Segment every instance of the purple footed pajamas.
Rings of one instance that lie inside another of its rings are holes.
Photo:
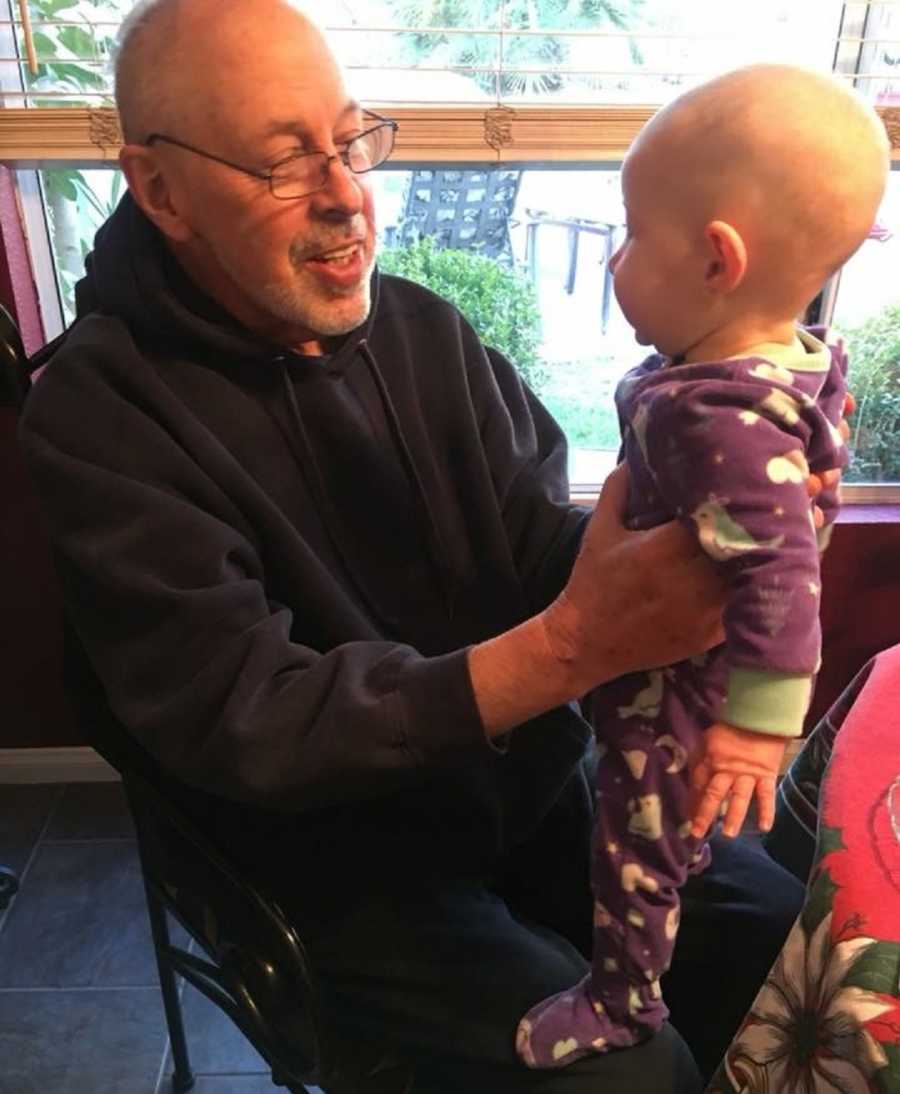
[[[517,1034],[518,1055],[531,1067],[561,1067],[585,1055],[635,1044],[657,1031],[668,1016],[659,981],[669,966],[680,919],[679,889],[689,873],[704,869],[710,856],[706,842],[689,836],[689,760],[701,748],[703,731],[716,720],[768,735],[799,736],[819,662],[819,554],[827,542],[838,505],[833,492],[818,498],[827,522],[817,533],[806,488],[807,474],[845,465],[847,455],[837,427],[844,402],[846,362],[842,347],[827,345],[800,329],[794,346],[765,344],[724,362],[673,365],[657,354],[624,376],[615,394],[630,475],[627,526],[640,530],[674,518],[683,521],[726,579],[725,642],[710,654],[661,669],[624,677],[595,692],[591,705],[599,752],[593,844],[594,946],[592,971],[581,983],[534,1006],[520,1022]]]

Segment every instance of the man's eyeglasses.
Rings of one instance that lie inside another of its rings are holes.
[[[399,125],[395,122],[367,110],[366,117],[377,120],[378,124],[341,144],[333,155],[319,151],[294,154],[267,170],[261,170],[238,164],[200,149],[187,143],[159,133],[152,133],[143,143],[148,147],[158,142],[166,143],[183,149],[253,177],[267,181],[273,197],[283,200],[298,199],[314,193],[327,185],[331,163],[338,159],[354,174],[363,174],[379,166],[387,160],[393,150],[395,135]]]

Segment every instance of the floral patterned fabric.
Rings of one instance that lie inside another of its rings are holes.
[[[814,732],[786,780],[780,802],[800,828],[810,830],[814,821],[808,808],[819,800],[816,850],[805,905],[767,980],[707,1090],[707,1094],[900,1094],[900,645],[874,658]],[[826,768],[820,785],[816,775]]]

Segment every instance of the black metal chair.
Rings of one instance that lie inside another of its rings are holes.
[[[10,870],[4,867],[0,867],[0,912],[5,910],[12,898],[18,890],[18,880],[16,875]]]
[[[202,824],[203,796],[172,779],[116,719],[74,631],[62,620],[65,636],[65,689],[84,738],[121,776],[135,826],[162,995],[174,1062],[173,1090],[186,1092],[194,1085],[175,974],[180,975],[225,1012],[272,1069],[273,1082],[297,1094],[316,1084],[328,1094],[405,1094],[411,1084],[410,1068],[382,1046],[365,1046],[339,1038],[324,1022],[316,979],[301,939],[272,896],[248,882],[225,846]],[[61,339],[28,361],[13,318],[0,306],[0,405],[22,408],[33,373],[46,361]],[[173,944],[169,933],[167,914],[183,926],[203,955]],[[9,897],[12,883],[0,877],[0,908],[4,891]]]
[[[408,245],[427,235],[441,249],[470,250],[512,265],[510,223],[523,173],[517,169],[459,169],[421,169],[410,172],[400,222],[386,231],[386,242],[389,247]]]

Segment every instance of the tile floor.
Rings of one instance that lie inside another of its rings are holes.
[[[0,913],[0,1094],[169,1094],[172,1069],[132,826],[119,783],[54,786],[0,786],[0,863],[18,872],[21,890],[5,913]],[[184,985],[183,1006],[192,1064],[197,1076],[194,1094],[277,1094],[265,1064],[223,1014],[189,985]]]
[[[0,1094],[170,1094],[172,1068],[131,819],[119,783],[101,783],[58,786],[0,786],[0,864],[17,871],[22,887],[8,910],[0,915]],[[197,1076],[194,1094],[277,1094],[265,1064],[227,1018],[190,985],[184,985],[182,1000],[192,1065]],[[744,833],[755,838],[752,819]]]

